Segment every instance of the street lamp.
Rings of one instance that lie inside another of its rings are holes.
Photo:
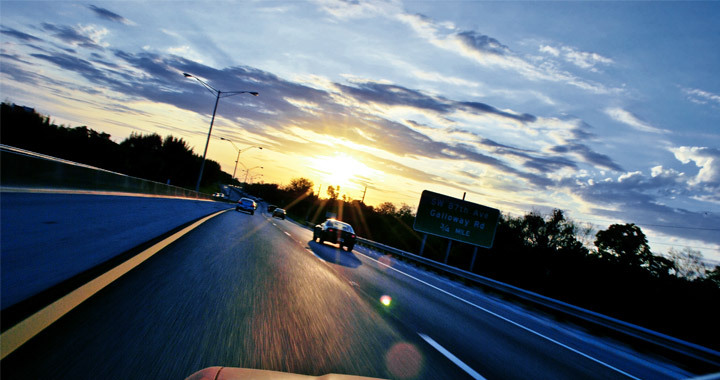
[[[238,154],[235,162],[235,166],[233,172],[232,178],[235,179],[235,175],[237,167],[237,165],[239,161],[239,155],[243,152],[253,148],[257,148],[261,150],[263,149],[262,147],[258,146],[251,146],[243,149],[239,149],[232,141],[223,137],[220,137],[220,139],[226,141],[230,142],[233,146],[238,152]]]
[[[247,182],[247,178],[250,170],[256,169],[257,168],[264,169],[264,167],[262,166],[256,166],[248,169],[244,164],[240,163],[245,169],[246,172],[245,177],[243,183],[246,184]]]
[[[207,151],[208,148],[217,108],[220,97],[227,97],[247,93],[257,97],[259,92],[249,91],[221,91],[214,88],[202,80],[188,73],[182,73],[187,78],[194,78],[213,94],[216,95],[216,100],[210,125],[200,170],[195,190],[198,193],[204,169]]]

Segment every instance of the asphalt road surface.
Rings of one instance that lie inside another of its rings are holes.
[[[286,220],[273,219],[259,210],[254,216],[230,210],[210,219],[89,299],[1,362],[2,379],[181,379],[202,368],[217,365],[275,370],[314,375],[338,373],[397,379],[677,379],[691,374],[610,339],[593,336],[590,332],[512,303],[358,247],[352,253],[341,250],[335,245],[312,242],[312,232]]]

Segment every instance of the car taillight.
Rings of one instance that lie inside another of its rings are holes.
[[[353,234],[351,234],[351,237],[353,238],[357,237]]]
[[[328,232],[334,232],[334,229],[330,228],[329,227]]]

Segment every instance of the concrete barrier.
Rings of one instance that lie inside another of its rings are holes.
[[[108,261],[116,256],[185,224],[220,210],[232,207],[229,203],[212,201],[210,196],[183,189],[70,162],[2,146],[0,150],[0,264],[0,305],[3,310],[89,269]]]

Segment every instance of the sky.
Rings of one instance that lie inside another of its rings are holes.
[[[232,173],[240,149],[237,178],[286,185],[292,178],[307,177],[323,195],[329,185],[340,186],[340,194],[375,206],[386,201],[416,207],[424,189],[496,208],[511,217],[560,209],[577,224],[601,230],[614,223],[635,223],[643,229],[655,255],[688,248],[700,252],[709,260],[720,261],[720,21],[720,2],[370,1],[319,0],[315,1],[1,1],[0,6],[0,94],[2,100],[35,108],[58,124],[87,127],[110,134],[117,143],[134,133],[171,135],[185,139],[199,155],[204,148],[216,96],[193,78],[198,78],[221,91],[257,91],[259,97],[243,94],[220,98],[207,156]]]

